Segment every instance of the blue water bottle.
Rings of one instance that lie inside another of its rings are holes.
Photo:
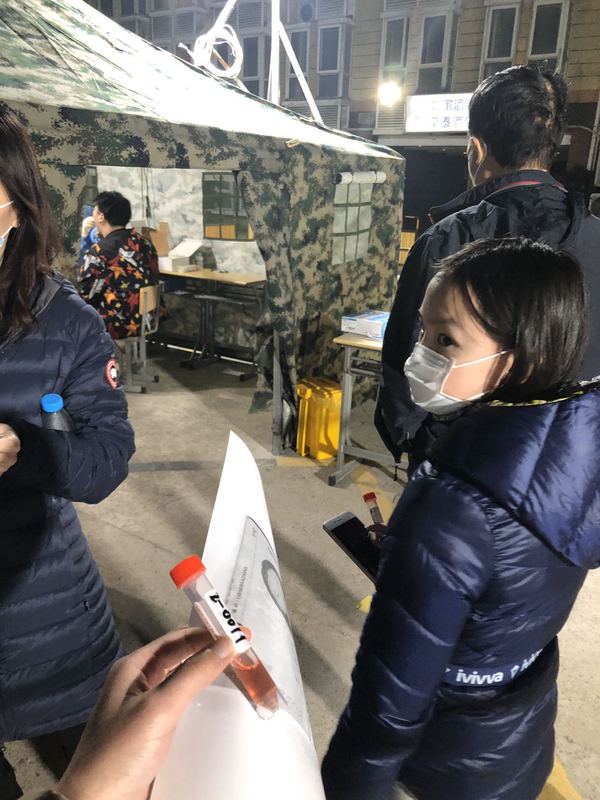
[[[64,407],[63,399],[60,394],[50,393],[45,395],[41,398],[42,420],[42,425],[45,429],[61,431],[73,431],[73,424],[71,419]]]

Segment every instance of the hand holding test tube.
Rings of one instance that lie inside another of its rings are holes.
[[[236,622],[231,613],[225,606],[218,593],[206,575],[206,568],[198,556],[190,556],[176,565],[170,572],[173,583],[187,595],[206,628],[216,638],[225,635],[231,639],[237,654],[225,672],[230,678],[243,692],[262,719],[270,719],[279,707],[277,687],[263,664],[254,651],[242,627]]]
[[[377,500],[375,492],[369,492],[363,495],[363,499],[369,510],[373,521],[372,525],[368,527],[370,541],[376,544],[381,544],[387,532],[387,526],[384,522]]]

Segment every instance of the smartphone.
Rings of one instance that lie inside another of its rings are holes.
[[[380,554],[380,547],[371,541],[366,527],[352,512],[345,512],[323,523],[323,528],[340,547],[363,572],[368,577],[374,582],[377,574]]]

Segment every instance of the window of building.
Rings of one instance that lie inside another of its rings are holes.
[[[322,99],[347,97],[349,90],[349,73],[351,57],[351,29],[348,25],[323,26],[319,29],[318,52],[318,97]]]
[[[141,15],[146,15],[147,13],[147,4],[146,0],[138,0],[138,13]]]
[[[242,41],[243,47],[244,57],[242,69],[242,79],[244,84],[251,93],[260,97],[260,93],[259,42],[259,36],[253,36],[251,37],[244,37]]]
[[[549,69],[560,69],[565,37],[567,12],[566,3],[560,2],[546,2],[546,0],[541,0],[535,4],[529,49],[529,64],[536,63]]]
[[[265,97],[267,93],[271,43],[271,37],[264,34],[257,34],[252,36],[246,36],[242,38],[242,44],[244,55],[241,78],[247,89],[256,96]]]
[[[337,184],[334,203],[333,246],[332,264],[338,264],[355,261],[366,256],[368,252],[372,215],[372,208],[371,203],[373,184],[348,183],[350,184]]]
[[[113,0],[101,0],[100,5],[100,11],[107,16],[113,17]]]
[[[486,19],[486,33],[484,39],[484,45],[482,71],[482,77],[487,77],[511,66],[513,61],[516,39],[518,11],[517,5],[509,7],[489,7]]]
[[[417,92],[425,94],[440,92],[445,88],[447,72],[449,33],[451,18],[449,14],[426,16],[423,21],[420,61]]]
[[[154,11],[162,11],[171,10],[171,0],[153,0]]]
[[[308,68],[309,29],[291,30],[290,37],[291,44],[298,61],[301,69],[304,75],[307,76]],[[288,65],[288,79],[287,96],[289,100],[304,100],[304,93],[290,63]]]
[[[380,68],[380,83],[390,82],[392,81],[402,85],[405,79],[409,22],[407,17],[393,19],[385,19],[383,23],[383,37],[382,58]]]
[[[135,14],[134,0],[121,0],[121,16],[131,16]]]
[[[318,94],[320,98],[339,98],[340,65],[341,26],[319,28],[319,53],[318,70],[319,74],[318,85]]]
[[[349,113],[349,121],[348,126],[350,130],[368,130],[372,131],[375,127],[376,123],[376,112],[372,111],[362,111],[357,112],[355,111]]]
[[[203,176],[203,196],[204,238],[247,241],[254,237],[234,175],[230,172],[205,172]]]

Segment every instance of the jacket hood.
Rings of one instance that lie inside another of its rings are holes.
[[[106,237],[99,237],[97,244],[99,252],[108,259],[114,258],[118,253],[121,247],[127,246],[128,241],[137,242],[140,236],[134,228],[120,228],[110,232]]]
[[[472,484],[506,510],[572,564],[587,569],[600,566],[600,453],[598,449],[600,438],[600,382],[582,387],[568,398],[512,406],[505,404],[482,404],[473,406],[450,424],[431,449],[430,459],[435,466],[451,473]]]
[[[473,239],[489,236],[489,223],[487,219],[490,213],[494,212],[504,217],[504,224],[498,225],[498,235],[503,235],[502,230],[510,231],[512,236],[524,236],[568,249],[571,241],[575,239],[586,214],[585,200],[583,195],[568,193],[564,187],[547,172],[536,170],[521,170],[489,181],[465,192],[444,205],[431,209],[431,218],[436,223],[470,209],[478,208],[478,213],[470,217],[470,226]]]

